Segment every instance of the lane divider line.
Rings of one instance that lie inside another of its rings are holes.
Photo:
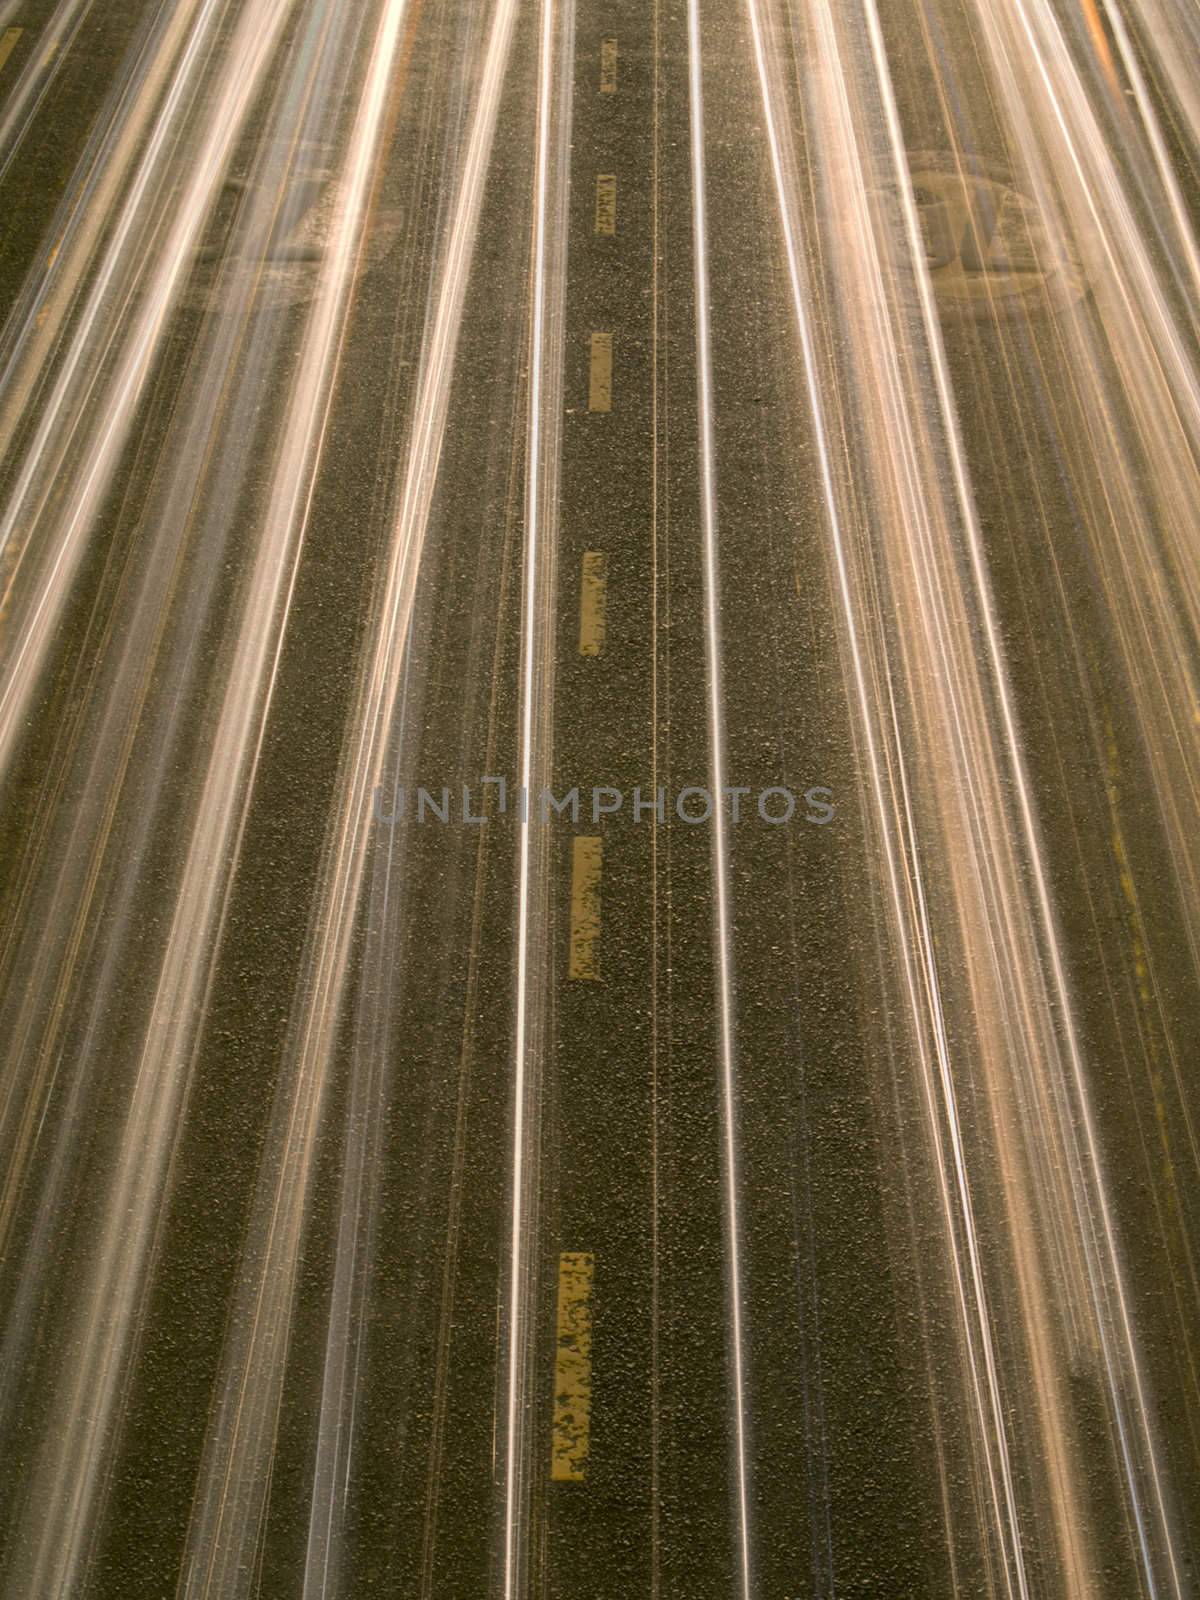
[[[603,551],[585,551],[582,557],[580,602],[579,651],[580,656],[595,657],[603,653],[606,629],[607,591],[607,554]]]
[[[552,728],[546,709],[553,704],[553,631],[545,627],[555,586],[565,321],[575,19],[575,0],[542,0],[534,196],[521,634],[519,776],[526,795],[539,777],[549,777]],[[506,1341],[507,1393],[503,1426],[504,1537],[503,1600],[522,1600],[529,1588],[532,1451],[528,1426],[537,1282],[541,1089],[545,1049],[550,909],[545,899],[551,868],[548,849],[523,815],[519,841],[512,1095],[511,1223]]]
[[[0,37],[0,69],[2,69],[18,43],[24,31],[23,27],[8,27]]]
[[[550,1476],[553,1481],[584,1482],[589,1451],[592,1374],[592,1292],[594,1256],[586,1252],[565,1252],[560,1254],[557,1311],[557,1332]]]
[[[609,413],[612,408],[613,336],[610,331],[592,332],[590,347],[589,396],[588,408],[590,412]]]
[[[601,40],[600,71],[599,91],[605,94],[615,94],[617,87],[617,68],[618,46],[616,37],[608,37]]]
[[[700,0],[687,0],[687,61],[699,437],[700,497],[709,764],[714,794],[725,789],[724,703],[720,619],[719,535],[709,272],[708,216]],[[736,1528],[739,1600],[750,1600],[754,1590],[752,1579],[747,1388],[743,1328],[737,1074],[734,1011],[734,970],[731,874],[724,811],[717,807],[713,831],[714,927],[717,955],[720,1106],[725,1243],[728,1274],[729,1352],[735,1459]]]
[[[595,981],[599,979],[600,889],[602,867],[602,838],[595,836],[575,836],[572,842],[571,919],[569,977],[574,980]]]
[[[601,236],[614,236],[616,231],[617,181],[615,174],[598,174],[596,181],[595,220],[595,234]]]

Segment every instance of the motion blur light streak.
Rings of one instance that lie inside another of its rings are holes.
[[[654,0],[0,0],[0,1443],[0,1600],[332,1600],[369,1595],[1021,1600],[1181,1600],[1200,1592],[1200,1147],[1192,1063],[1200,1003],[1200,28],[1193,0]]]
[[[566,227],[571,115],[570,76],[574,30],[574,0],[559,8],[553,0],[541,0],[532,258],[520,678],[519,788],[527,796],[549,776],[551,759],[554,646],[554,618],[566,256]],[[520,826],[516,896],[516,989],[514,1009],[510,1272],[507,1312],[507,1396],[503,1447],[505,1600],[527,1592],[528,1501],[532,1443],[528,1437],[535,1301],[532,1267],[539,1241],[535,1212],[540,1176],[538,1152],[545,1029],[545,998],[551,975],[545,887],[549,871],[548,846],[527,817]]]
[[[720,795],[726,787],[723,684],[720,632],[720,591],[710,316],[709,270],[702,51],[699,0],[688,0],[688,81],[696,315],[700,493],[704,584],[703,597],[709,757],[713,793]],[[721,1114],[726,1247],[729,1284],[730,1349],[736,1488],[736,1527],[741,1600],[750,1600],[753,1585],[744,1364],[737,1101],[735,1091],[734,982],[729,903],[729,852],[723,811],[716,811],[713,830],[713,864]]]

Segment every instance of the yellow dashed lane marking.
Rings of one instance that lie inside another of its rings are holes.
[[[9,27],[0,37],[0,69],[2,69],[18,42],[24,30],[20,27]]]
[[[613,333],[609,332],[593,332],[591,338],[589,389],[589,411],[606,413],[612,410]]]
[[[617,81],[617,38],[611,37],[601,40],[600,79],[600,93],[616,93]]]
[[[559,1481],[584,1481],[590,1438],[593,1255],[587,1253],[571,1252],[560,1254],[557,1312],[557,1334],[551,1466],[551,1479]]]
[[[588,551],[583,554],[580,607],[579,653],[584,656],[599,656],[602,652],[605,638],[606,612],[607,556],[603,551]]]
[[[599,976],[600,886],[602,863],[602,839],[598,836],[578,836],[573,839],[571,894],[571,927],[569,975],[571,979],[595,981]]]
[[[599,174],[596,181],[595,232],[598,235],[613,236],[616,232],[617,182],[615,174]]]

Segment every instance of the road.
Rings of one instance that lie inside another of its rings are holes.
[[[0,15],[0,955],[0,1597],[4,1600],[338,1600],[341,1596],[1124,1600],[1200,1593],[1200,1146],[1190,1068],[1200,997],[1200,268],[1195,18],[1182,0],[861,0],[650,0],[1,0]]]

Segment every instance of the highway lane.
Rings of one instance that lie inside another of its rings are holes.
[[[1187,1595],[1197,1520],[1196,1175],[1186,1048],[1195,1012],[1194,727],[1194,112],[1178,61],[1188,22],[1156,1],[1113,12],[1005,2],[896,9],[663,4],[179,3],[113,11],[103,69],[69,92],[60,212],[30,205],[26,151],[52,148],[35,119],[1,181],[26,218],[5,278],[5,546],[2,939],[5,1534],[2,1594],[262,1594]],[[753,798],[772,785],[830,791],[834,821],[768,825]],[[670,806],[683,785],[747,787],[744,820],[688,824]],[[517,786],[583,791],[582,815],[523,828],[512,808]],[[419,784],[449,791],[451,820],[412,817]],[[588,815],[593,784],[624,792],[621,811]],[[492,808],[487,825],[462,821],[461,785]],[[665,788],[662,825],[632,804]]]
[[[42,3],[5,7],[0,14],[0,71],[3,75],[5,101],[0,123],[0,168],[4,174],[9,210],[0,255],[7,286],[5,309],[7,317],[39,245],[55,231],[57,212],[72,177],[97,154],[95,136],[116,109],[104,97],[125,84],[121,66],[136,52],[154,55],[156,11],[137,0],[100,7],[91,0],[46,0]]]
[[[255,921],[255,934],[228,946],[232,960],[223,1000],[219,973],[212,980],[217,985],[211,1003],[219,1016],[229,1006],[230,1030],[226,1036],[219,1027],[214,1040],[225,1037],[227,1046],[237,1040],[239,1047],[228,1053],[217,1047],[210,1071],[199,1075],[205,1094],[232,1095],[243,1106],[243,1117],[237,1119],[241,1129],[244,1120],[251,1145],[240,1147],[245,1165],[239,1167],[233,1128],[218,1139],[218,1151],[229,1149],[232,1165],[227,1167],[219,1155],[214,1155],[205,1135],[212,1135],[211,1125],[201,1115],[196,1125],[200,1148],[209,1158],[204,1177],[197,1187],[182,1182],[175,1192],[184,1203],[185,1214],[192,1201],[212,1202],[204,1213],[208,1219],[199,1233],[183,1228],[183,1239],[192,1243],[192,1249],[180,1251],[179,1270],[185,1283],[198,1270],[194,1251],[198,1245],[203,1263],[211,1242],[216,1253],[217,1270],[232,1273],[236,1263],[245,1218],[239,1208],[246,1203],[247,1175],[252,1182],[256,1158],[252,1140],[261,1138],[261,1120],[269,1109],[270,1097],[254,1085],[271,1082],[272,1064],[283,1045],[287,1014],[286,991],[295,980],[296,957],[289,947],[290,940],[302,944],[311,888],[305,883],[318,858],[311,847],[319,839],[334,773],[330,766],[331,757],[335,762],[342,731],[338,723],[339,695],[347,693],[346,662],[353,656],[357,627],[353,601],[342,608],[349,631],[325,628],[316,634],[323,641],[318,659],[300,663],[300,682],[309,695],[319,687],[322,715],[329,712],[336,720],[324,723],[324,751],[321,744],[322,723],[302,717],[313,742],[292,748],[300,766],[292,767],[289,759],[283,762],[281,775],[285,781],[282,791],[276,783],[263,816],[267,819],[266,842],[262,854],[251,855],[262,867],[245,875],[246,901],[233,905],[227,911],[235,927],[243,916],[252,915]],[[358,562],[359,586],[372,575],[369,565],[371,546],[366,538],[361,543],[349,537],[345,529],[360,518],[369,526],[386,527],[389,486],[385,482],[381,497],[384,504],[373,507],[373,446],[387,454],[386,429],[396,427],[395,400],[389,400],[388,387],[402,380],[403,370],[416,364],[422,350],[420,321],[405,341],[405,326],[396,324],[393,294],[376,303],[376,319],[382,310],[387,314],[382,324],[388,350],[390,341],[397,341],[393,366],[385,366],[364,399],[365,411],[360,411],[359,421],[366,417],[373,431],[361,440],[367,449],[360,471],[347,480],[336,479],[321,522],[326,530],[314,549],[307,571],[318,578],[317,616],[329,604],[329,577],[331,570],[339,581],[345,581],[347,595],[361,591],[356,584],[353,569],[347,570],[348,560]],[[424,159],[401,168],[392,178],[402,197],[412,209],[406,219],[410,239],[434,239],[441,181],[446,164],[454,161],[464,101],[469,104],[469,78],[448,76],[451,93],[457,90],[456,98],[431,101],[434,76],[442,62],[454,59],[454,41],[440,44],[436,32],[428,40],[429,53],[420,62],[425,92],[413,98],[409,137],[402,148],[419,151],[430,143],[427,131],[435,107],[441,107],[442,150],[435,144]],[[236,502],[239,475],[254,463],[239,430],[245,430],[262,400],[258,371],[242,352],[238,378],[245,376],[249,381],[244,386],[238,383],[230,408],[231,415],[220,419],[229,429],[235,448],[224,456],[218,450],[200,456],[200,471],[207,476],[209,515],[227,516],[231,500]],[[213,611],[201,612],[198,622],[196,610],[205,600],[210,608],[214,605],[214,579],[220,579],[221,549],[210,541],[197,541],[201,576],[207,578],[207,588],[198,587],[193,574],[190,583],[182,584],[181,621],[176,635],[178,652],[194,663],[198,646],[213,651],[217,660],[229,661],[218,654],[221,611],[216,613],[217,642],[213,643]],[[277,394],[281,384],[284,396],[293,392],[294,368],[287,358],[290,356],[288,342],[312,303],[312,294],[300,294],[298,311],[286,303],[268,308],[251,331],[251,352],[260,357]],[[216,1375],[210,1370],[221,1348],[225,1308],[219,1295],[203,1301],[208,1323],[202,1314],[189,1335],[200,1340],[200,1355],[210,1363],[209,1384]],[[185,828],[192,825],[189,802],[193,797],[186,789],[181,798],[175,795],[179,809],[172,814],[169,801],[158,825],[167,835],[165,846],[159,848],[168,865],[176,855],[180,821]],[[156,1205],[157,1197],[147,1180],[147,1163],[157,1152],[153,1146],[146,1150],[137,1128],[125,1120],[125,1136],[130,1152],[129,1160],[138,1162],[147,1206]],[[218,336],[212,362],[229,362],[228,343],[221,343],[229,332],[245,335],[233,317],[217,316],[207,325]],[[178,670],[167,672],[166,730],[177,727],[182,686]],[[463,73],[469,75],[477,59],[478,39],[467,27],[457,41],[458,58],[464,62]],[[356,440],[353,417],[344,418],[338,440],[348,467],[355,462],[354,450],[362,448]],[[313,40],[299,40],[291,60],[294,62],[293,84],[311,73],[318,57],[298,47]],[[197,411],[193,414],[203,428],[209,415],[210,374],[212,367],[201,368]],[[155,1542],[179,1536],[180,1526],[163,1515],[169,1508],[160,1505],[153,1521]],[[189,1477],[172,1480],[181,1496],[182,1528],[186,1529],[196,1467],[194,1460]],[[282,914],[271,918],[271,940],[265,944],[262,937],[262,895]],[[273,974],[268,986],[273,996],[267,1000],[255,982],[256,962],[265,961]],[[160,1321],[161,1337],[169,1342],[179,1337],[179,1318],[177,1312]],[[141,885],[141,893],[160,898],[162,877],[157,879],[151,870]],[[218,786],[213,797],[218,800],[231,774],[226,766],[214,768],[214,778]],[[200,1437],[203,1437],[203,1419],[208,1406],[209,1390],[202,1385],[198,1394]],[[127,1117],[120,1090],[111,1102],[113,1117],[118,1126]],[[160,626],[153,607],[139,608],[151,630]],[[70,1120],[63,1122],[59,1136],[64,1143],[76,1131]],[[210,725],[198,717],[201,740],[198,754],[203,760],[204,740]],[[101,1085],[86,1081],[75,1085],[76,1093],[95,1092]],[[245,693],[231,692],[228,704],[231,712],[236,712]],[[134,677],[134,687],[144,686],[147,669],[135,658],[135,670],[140,668],[141,683]],[[172,1544],[166,1559],[178,1566],[181,1550]],[[352,53],[357,39],[352,28],[346,36],[346,46]],[[121,930],[108,919],[107,933],[111,942]],[[34,1525],[46,1522],[36,1505],[31,1513]],[[283,915],[280,894],[295,912],[292,916]],[[277,414],[286,420],[290,411],[286,402],[280,404]],[[357,497],[347,506],[345,495],[348,487],[353,487]],[[226,651],[240,644],[236,627]],[[222,1205],[228,1206],[228,1224],[222,1227]],[[123,1581],[118,1566],[112,1580],[119,1587]],[[135,569],[132,579],[136,599],[136,585],[142,576]],[[327,30],[334,18],[331,10],[323,19]],[[508,359],[512,341],[500,341]],[[403,41],[398,33],[391,42],[394,51]],[[229,589],[215,603],[229,604]],[[324,774],[323,786],[312,782],[315,774]],[[339,105],[337,96],[325,102],[325,107]],[[103,790],[94,798],[101,807],[105,799]],[[176,531],[168,521],[163,534],[170,535]],[[134,1457],[134,1483],[138,1481],[139,1468]],[[128,1271],[137,1271],[137,1261],[129,1262]],[[168,565],[164,577],[177,577]],[[296,840],[303,839],[305,845],[297,853]],[[306,608],[313,615],[311,593]],[[284,77],[284,92],[293,87]],[[207,686],[200,687],[200,706]],[[53,869],[53,850],[46,853]],[[108,1271],[103,1263],[96,1263],[97,1270]],[[113,1221],[118,1225],[123,1221],[118,1212]],[[20,1482],[19,1464],[13,1480]],[[143,711],[143,722],[154,727]],[[309,677],[315,665],[320,675]],[[252,553],[253,542],[242,547]],[[219,859],[213,863],[218,870],[223,866]],[[159,643],[151,633],[151,647]],[[266,191],[273,202],[275,190]],[[237,572],[242,581],[244,564]],[[398,251],[397,264],[405,259]],[[207,622],[208,637],[201,630]],[[285,357],[281,372],[278,359]],[[345,450],[348,439],[354,448]],[[292,596],[297,603],[306,597]],[[303,641],[304,633],[292,637]],[[296,703],[303,707],[305,695]],[[159,1440],[160,1447],[170,1440]],[[54,1433],[49,1438],[53,1449]]]
[[[1185,1306],[1193,1276],[1184,1169],[1194,1160],[1191,1115],[1173,1041],[1193,1002],[1194,968],[1185,953],[1189,892],[1162,854],[1173,856],[1174,802],[1156,803],[1130,771],[1150,772],[1161,759],[1157,729],[1172,728],[1191,702],[1187,670],[1163,643],[1176,624],[1164,618],[1153,650],[1163,664],[1156,681],[1166,700],[1149,712],[1145,651],[1129,653],[1127,603],[1142,619],[1172,587],[1159,566],[1171,562],[1170,509],[1150,513],[1154,533],[1123,495],[1124,458],[1102,452],[1090,407],[1114,406],[1142,380],[1116,353],[1125,339],[1141,337],[1137,316],[1109,314],[1107,270],[1091,266],[1091,294],[1049,294],[1038,314],[1025,320],[999,295],[987,314],[944,323],[956,392],[976,397],[961,413],[997,601],[1015,639],[1062,638],[1067,647],[1057,664],[1031,649],[1010,649],[1009,658],[1075,992],[1076,1023],[1087,1040],[1086,1089],[1111,1155],[1105,1181],[1119,1184],[1126,1245],[1118,1271],[1136,1304],[1148,1306],[1151,1280],[1169,1286],[1171,1335],[1145,1330],[1139,1360],[1156,1364],[1158,1390],[1191,1391],[1195,1316]],[[1158,1441],[1184,1487],[1194,1480],[1191,1432],[1184,1406],[1158,1415]],[[1112,109],[1112,73],[1091,29],[1077,52],[1081,78],[1101,77],[1100,113]],[[1065,351],[1085,339],[1097,374],[1089,383],[1060,385],[1050,376],[1071,362]],[[1063,231],[1082,278],[1095,260],[1093,236]],[[1165,280],[1187,270],[1161,236],[1151,248]],[[1142,538],[1139,575],[1128,588],[1131,562],[1116,580],[1111,560]],[[1144,160],[1140,139],[1112,140],[1115,169]],[[1159,441],[1136,424],[1124,437],[1127,450],[1154,452]],[[1081,1392],[1101,1378],[1076,1357],[1069,1382]],[[1100,1530],[1115,1517],[1111,1500],[1103,1492],[1093,1501]],[[1108,248],[1135,262],[1147,246],[1127,240]],[[1101,1531],[1103,1561],[1118,1569],[1123,1559]],[[976,152],[983,136],[968,122],[958,136]],[[1097,216],[1107,197],[1097,182],[1085,186]],[[925,144],[928,124],[914,111],[912,142]],[[1089,1394],[1078,1410],[1085,1439],[1093,1398]],[[1187,608],[1186,584],[1180,584],[1168,606]],[[1022,449],[1000,451],[997,441],[1019,436]],[[1134,191],[1152,187],[1142,165]],[[1180,1509],[1182,1526],[1194,1523],[1194,1510]]]

